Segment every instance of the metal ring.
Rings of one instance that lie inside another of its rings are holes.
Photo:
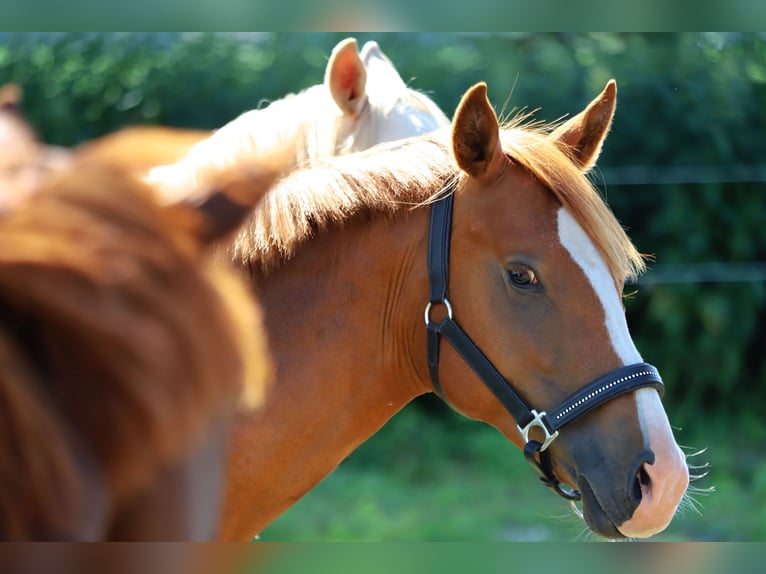
[[[451,305],[448,299],[446,298],[440,301],[435,304],[442,304],[446,307],[447,311],[447,317],[452,320],[453,316],[453,313]],[[430,318],[430,311],[432,307],[432,303],[428,302],[425,308],[424,318],[425,320],[425,324],[428,325],[431,323]]]
[[[544,421],[547,414],[545,411],[539,412],[533,409],[530,411],[534,418],[523,428],[517,425],[517,427],[522,436],[525,443],[529,443],[529,433],[532,428],[537,427],[543,430],[545,437],[538,452],[542,452],[546,450],[551,443],[558,437],[559,431],[557,430],[551,433]]]

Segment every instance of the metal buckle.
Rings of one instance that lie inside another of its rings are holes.
[[[545,411],[539,413],[534,409],[530,411],[534,417],[523,429],[517,425],[517,427],[523,438],[526,444],[529,442],[529,433],[532,428],[537,427],[541,428],[545,434],[545,438],[538,452],[542,452],[546,450],[552,441],[556,439],[560,431],[557,430],[551,434],[542,419],[548,415]]]
[[[453,316],[453,313],[451,305],[448,299],[445,298],[441,301],[435,304],[442,304],[446,307],[447,313],[447,317],[452,320]],[[432,307],[432,303],[430,302],[426,304],[424,316],[425,320],[426,327],[431,323],[430,318],[430,311]]]

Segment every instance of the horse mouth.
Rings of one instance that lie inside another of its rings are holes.
[[[607,511],[601,503],[586,477],[581,476],[577,482],[578,489],[582,497],[582,513],[585,523],[592,532],[601,537],[611,540],[624,539],[625,537],[618,529],[614,522]]]

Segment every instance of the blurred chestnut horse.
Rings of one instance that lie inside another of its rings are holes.
[[[255,303],[240,276],[212,265],[205,245],[233,230],[275,178],[276,172],[251,170],[239,181],[233,178],[218,190],[175,205],[160,205],[153,190],[111,162],[79,159],[75,152],[71,166],[49,176],[0,216],[0,540],[203,540],[215,537],[219,518],[223,453],[232,417],[243,395],[248,408],[260,404],[271,369]]]
[[[426,95],[407,87],[394,66],[375,42],[368,42],[358,52],[356,40],[349,38],[338,43],[332,52],[326,68],[324,82],[273,102],[263,108],[246,112],[213,133],[175,129],[173,135],[178,148],[158,164],[158,156],[151,143],[152,127],[129,128],[99,141],[100,154],[110,145],[115,155],[124,156],[120,148],[137,135],[146,141],[148,146],[144,159],[134,153],[136,171],[149,170],[147,181],[170,197],[184,196],[190,188],[205,188],[223,169],[247,161],[257,161],[264,155],[284,173],[298,166],[307,166],[322,158],[366,149],[375,144],[426,133],[449,124],[447,117]]]
[[[464,94],[450,129],[330,160],[314,168],[295,172],[273,187],[227,249],[231,259],[250,272],[265,313],[265,325],[276,366],[277,381],[262,410],[238,418],[228,463],[222,533],[225,539],[249,540],[315,485],[414,397],[436,390],[459,412],[492,425],[523,450],[544,483],[566,498],[580,498],[585,521],[592,531],[607,538],[647,537],[667,527],[688,486],[688,470],[660,401],[661,380],[655,368],[643,363],[628,331],[620,296],[625,280],[643,271],[644,261],[585,174],[595,163],[611,123],[616,101],[616,85],[613,81],[584,110],[559,126],[500,125],[481,83]]]

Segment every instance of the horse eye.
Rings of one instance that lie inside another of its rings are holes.
[[[507,269],[506,272],[511,283],[514,287],[524,289],[531,289],[540,288],[541,284],[532,269],[524,266],[514,266]]]

